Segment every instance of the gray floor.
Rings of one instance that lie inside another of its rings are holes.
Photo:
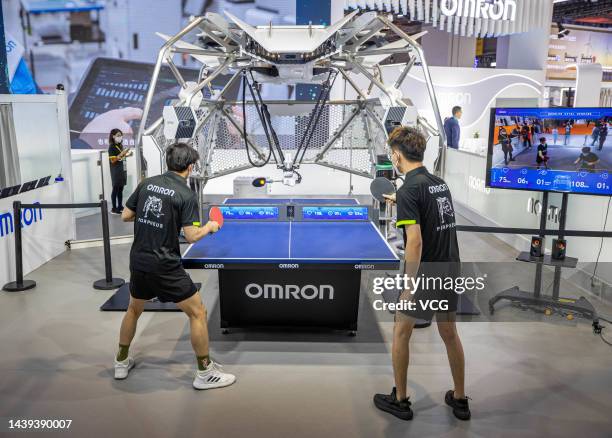
[[[99,213],[79,218],[76,221],[76,240],[102,239],[102,233],[101,214]],[[128,236],[134,235],[133,234],[134,223],[126,223],[122,221],[120,215],[109,214],[109,234],[111,237]]]
[[[168,437],[172,436],[331,437],[417,436],[422,437],[516,437],[569,436],[610,437],[612,429],[612,349],[592,334],[589,323],[549,318],[507,307],[496,312],[507,322],[462,322],[459,328],[466,352],[468,393],[472,398],[473,421],[466,423],[456,421],[441,399],[451,384],[444,348],[433,326],[416,332],[411,344],[410,389],[416,413],[413,422],[403,422],[374,409],[371,400],[373,393],[389,391],[392,385],[390,360],[391,316],[372,310],[368,276],[364,276],[358,335],[353,339],[341,333],[308,334],[304,333],[240,332],[222,335],[219,328],[216,272],[191,271],[194,280],[203,282],[205,304],[209,307],[212,354],[239,378],[233,387],[199,393],[190,388],[194,364],[185,317],[177,313],[147,313],[142,317],[132,351],[139,364],[126,381],[116,382],[110,376],[121,313],[97,311],[99,306],[113,293],[92,290],[91,282],[103,276],[102,248],[68,251],[27,276],[38,281],[37,289],[21,293],[0,293],[0,414],[3,433],[9,418],[72,418],[71,431],[44,435],[71,436]],[[499,262],[501,266],[515,258],[515,251],[492,236],[463,234],[459,235],[464,260]],[[518,263],[514,270],[502,269],[497,282],[510,286],[517,282],[531,283],[532,266]],[[128,244],[112,246],[115,275],[128,276]]]

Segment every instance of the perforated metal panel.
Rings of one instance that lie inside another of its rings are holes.
[[[304,112],[294,108],[291,115],[286,115],[287,102],[268,103],[272,123],[284,156],[291,155],[292,159],[303,164],[320,164],[368,176],[374,176],[376,146],[385,144],[386,137],[379,124],[369,118],[365,106],[380,119],[384,112],[377,101],[364,102],[332,103],[325,105],[309,140],[304,135],[310,119],[313,115],[313,104],[304,104]],[[222,110],[205,102],[197,112],[198,128],[190,142],[199,152],[201,159],[199,169],[201,176],[212,178],[256,165],[262,165],[269,158],[270,164],[282,164],[275,150],[270,151],[270,146],[255,106],[248,101],[245,107],[247,135],[251,143],[247,149],[243,137],[244,121],[241,103],[227,105]],[[164,149],[174,140],[163,137],[163,124],[155,131],[154,136],[159,146]],[[298,157],[296,157],[301,141],[303,146]]]

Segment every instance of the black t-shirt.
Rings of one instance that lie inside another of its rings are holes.
[[[407,173],[404,178],[404,183],[397,192],[396,196],[397,206],[397,227],[404,227],[415,223],[420,225],[422,241],[422,249],[421,262],[460,262],[458,243],[456,235],[456,228],[454,209],[450,191],[444,180],[429,173],[425,167],[420,167]],[[404,240],[406,244],[406,233],[404,229]]]
[[[539,144],[537,148],[537,160],[540,161],[544,159],[547,155],[547,147],[548,147],[546,143],[542,144]]]
[[[581,168],[583,169],[587,169],[589,170],[594,169],[596,163],[598,162],[599,158],[597,155],[591,152],[587,152],[589,153],[581,153],[580,158],[581,164]]]
[[[192,225],[199,226],[198,204],[196,195],[186,184],[186,180],[174,172],[168,172],[164,174],[148,178],[141,182],[125,205],[136,213],[134,229],[134,240],[130,254],[130,269],[147,272],[167,272],[179,268],[181,264],[180,249],[178,235],[182,227]]]
[[[117,157],[122,151],[123,153],[123,146],[120,144],[111,144],[110,146],[109,144],[108,152],[109,160],[113,157]],[[116,167],[123,168],[124,164],[124,162],[120,161],[115,161],[114,164],[111,160],[110,163],[111,168]]]

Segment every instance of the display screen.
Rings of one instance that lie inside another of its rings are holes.
[[[491,112],[487,166],[487,187],[497,188],[563,192],[612,196],[612,182],[609,175],[612,164],[612,108],[493,108]]]
[[[275,219],[279,219],[279,207],[273,206],[219,206],[225,220],[244,220]]]
[[[140,123],[140,118],[132,118],[136,113],[132,110],[126,117],[111,111],[128,108],[143,109],[151,78],[154,68],[153,64],[136,62],[118,59],[97,58],[90,67],[70,107],[70,122],[71,138],[75,148],[75,139],[80,138],[81,148],[85,147],[83,141],[93,148],[108,148],[108,132],[114,127],[119,127],[131,142],[128,146],[133,146],[132,135],[136,133]],[[160,71],[148,118],[149,124],[160,117],[164,106],[171,104],[173,100],[177,100],[180,87],[169,67],[165,66]],[[178,68],[186,81],[197,81],[199,70],[190,68]],[[232,75],[220,75],[210,84],[213,90],[221,90],[229,80]],[[210,98],[210,88],[203,88],[204,98]],[[230,99],[236,99],[236,93],[231,91],[225,96]]]
[[[304,206],[302,209],[302,218],[305,220],[368,220],[368,208],[355,206],[356,207],[320,206]]]

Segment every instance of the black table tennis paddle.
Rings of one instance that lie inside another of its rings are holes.
[[[392,182],[388,179],[384,177],[376,177],[372,182],[370,186],[370,190],[373,197],[380,202],[385,202],[388,200],[382,195],[390,195],[396,192],[395,187]]]

